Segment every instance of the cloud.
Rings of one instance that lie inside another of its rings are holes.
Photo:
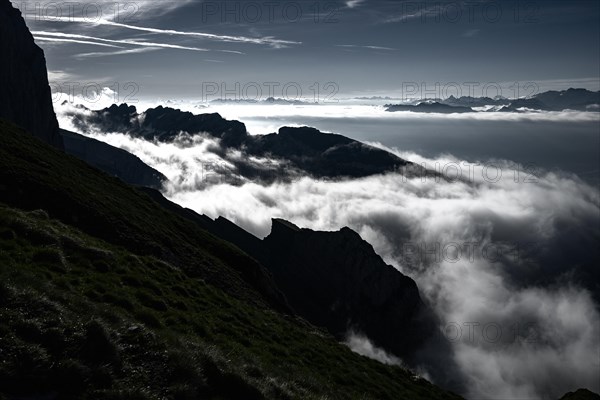
[[[425,2],[421,3],[407,2],[402,4],[402,13],[398,15],[388,16],[381,21],[384,23],[390,23],[403,22],[414,19],[419,18],[424,22],[427,18],[438,19],[443,7],[440,7],[440,4],[435,4],[427,7]]]
[[[471,29],[466,31],[460,36],[467,38],[471,38],[479,35],[480,31],[480,29]]]
[[[337,47],[354,48],[363,48],[377,50],[381,50],[392,51],[397,49],[387,47],[368,45],[351,45],[345,44],[343,45],[336,45]]]
[[[404,366],[402,362],[399,358],[389,354],[384,350],[373,345],[371,341],[365,336],[359,333],[349,331],[347,337],[345,344],[353,351],[359,354],[389,365],[393,365]]]
[[[161,50],[157,47],[142,47],[140,48],[123,50],[111,52],[99,52],[81,53],[74,56],[77,58],[81,58],[100,57],[120,55],[136,54],[154,51]]]
[[[338,103],[332,104],[326,102],[318,105],[306,104],[298,106],[288,105],[267,105],[211,104],[202,112],[219,112],[224,118],[243,121],[251,134],[266,134],[275,132],[283,125],[310,125],[325,126],[329,125],[344,126],[354,121],[365,124],[374,123],[399,124],[413,124],[422,121],[429,123],[461,122],[482,121],[508,121],[532,123],[537,122],[598,122],[598,114],[591,112],[576,112],[572,111],[556,112],[529,112],[517,113],[495,112],[480,112],[453,114],[438,114],[406,112],[386,112],[383,106],[356,104],[357,100],[334,99]],[[177,108],[192,112],[199,112],[195,105],[203,102],[199,98],[197,102],[183,103],[177,104]],[[144,103],[144,107],[155,107],[159,103]],[[393,100],[383,100],[382,103],[389,103]],[[344,128],[338,128],[342,133]],[[313,100],[308,97],[307,101]]]
[[[424,300],[432,307],[442,322],[439,333],[450,345],[450,353],[439,353],[434,349],[422,349],[420,367],[437,383],[458,382],[464,396],[481,399],[518,398],[540,399],[555,398],[580,386],[599,392],[600,316],[592,285],[599,281],[597,268],[600,258],[596,245],[600,237],[600,191],[572,176],[543,171],[535,181],[514,180],[513,162],[500,163],[500,180],[489,179],[484,167],[448,156],[433,159],[389,148],[403,158],[428,166],[459,164],[468,172],[467,179],[406,178],[394,173],[358,179],[331,181],[317,180],[305,175],[290,182],[263,183],[249,180],[233,185],[228,180],[212,178],[239,174],[227,151],[214,151],[221,145],[217,140],[201,137],[168,144],[152,143],[117,133],[105,135],[95,132],[94,137],[130,151],[166,175],[172,182],[164,191],[168,197],[181,205],[213,217],[223,216],[263,238],[270,232],[271,217],[285,218],[302,227],[321,230],[336,230],[347,225],[361,234],[386,261],[417,281]],[[397,362],[395,358],[373,347],[365,337],[350,334],[348,343],[356,351],[384,362]],[[458,366],[453,369],[445,368],[447,358]],[[59,106],[59,120],[64,125],[64,113]],[[276,160],[248,160],[259,164]],[[207,167],[215,164],[223,167],[217,170]]]
[[[59,70],[49,70],[48,73],[48,78],[50,82],[61,81],[66,81],[73,78],[73,75],[65,71]]]
[[[416,279],[426,300],[434,309],[443,322],[441,331],[447,335],[446,327],[458,325],[462,330],[460,340],[452,341],[452,358],[459,368],[449,377],[437,375],[430,356],[424,360],[423,366],[437,381],[458,380],[468,389],[464,394],[470,398],[556,398],[575,387],[587,387],[598,392],[600,317],[591,294],[582,286],[599,261],[593,246],[598,237],[599,212],[598,191],[581,182],[552,174],[533,184],[515,183],[510,173],[500,182],[447,183],[407,179],[391,174],[348,181],[324,182],[305,177],[291,184],[264,185],[250,182],[242,186],[214,185],[199,191],[181,191],[174,186],[168,188],[167,195],[178,203],[214,217],[222,215],[260,236],[269,233],[271,217],[287,218],[300,226],[323,230],[334,230],[346,225],[356,230],[390,263]],[[423,246],[425,253],[439,243],[442,248],[453,243],[465,244],[474,243],[473,258],[432,260],[428,257],[413,257],[406,253],[405,244]],[[492,260],[484,254],[490,245],[506,247],[539,245],[539,252],[524,258]],[[496,342],[494,331],[497,327],[502,333]],[[476,327],[470,341],[468,327]],[[588,264],[578,267],[580,259]],[[443,355],[437,354],[433,361],[441,359]],[[428,160],[448,163],[452,160]]]
[[[32,34],[36,37],[44,37],[48,36],[52,37],[65,38],[79,40],[86,40],[90,41],[92,40],[105,43],[111,43],[147,47],[177,49],[194,51],[205,52],[214,51],[209,49],[176,45],[172,44],[141,41],[126,39],[115,40],[89,36],[85,35],[71,34],[58,32],[38,31],[33,31]],[[242,54],[241,52],[226,50],[213,50],[215,51]],[[120,46],[111,46],[115,48]],[[93,42],[87,42],[91,44]]]
[[[122,48],[121,46],[111,45],[112,44],[101,43],[89,41],[74,39],[55,37],[46,37],[37,35],[39,36],[35,36],[35,40],[37,41],[56,42],[73,43],[93,45],[98,46],[105,47],[118,48]]]
[[[365,0],[347,0],[346,3],[346,7],[349,8],[354,8],[359,6],[365,2]]]
[[[264,45],[268,45],[275,48],[280,48],[292,45],[298,45],[302,43],[300,42],[276,39],[272,37],[250,37],[240,36],[220,35],[202,32],[181,31],[169,29],[163,29],[146,27],[127,24],[117,22],[106,19],[98,19],[98,20],[79,17],[41,16],[40,16],[39,20],[50,22],[71,23],[78,23],[95,26],[110,26],[139,31],[152,33],[178,36],[195,37],[223,42],[246,43]]]

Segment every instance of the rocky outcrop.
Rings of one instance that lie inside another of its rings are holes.
[[[338,134],[323,133],[317,129],[309,127],[282,127],[277,134],[273,134],[251,137],[246,142],[247,153],[261,157],[274,157],[285,160],[299,170],[306,172],[310,175],[320,178],[363,177],[397,170],[407,166],[411,163],[398,157],[393,154]]]
[[[34,136],[49,144],[61,149],[63,145],[57,120],[53,109],[51,92],[47,76],[45,56],[41,48],[36,45],[32,36],[28,29],[20,12],[12,6],[10,0],[0,0],[0,53],[2,57],[0,64],[0,117],[12,121]]]
[[[419,348],[435,329],[434,319],[422,301],[416,283],[383,261],[375,252],[372,246],[351,229],[345,227],[336,232],[319,232],[300,228],[286,221],[275,219],[269,236],[264,239],[267,257],[263,262],[270,270],[277,284],[284,293],[293,309],[310,322],[327,328],[335,336],[342,338],[350,331],[362,332],[378,346],[404,358],[410,360],[415,350]]]
[[[148,140],[157,140],[163,142],[170,142],[177,138],[182,132],[191,135],[203,133],[221,140],[227,146],[239,146],[246,138],[247,134],[245,125],[238,121],[230,121],[223,118],[218,113],[196,115],[189,112],[184,112],[176,109],[159,106],[138,115],[136,107],[125,104],[111,106],[103,110],[92,111],[84,116],[73,114],[73,122],[76,127],[83,132],[93,128],[105,132],[118,132],[125,133]]]
[[[310,176],[321,178],[363,177],[393,171],[406,167],[414,173],[422,173],[421,168],[384,150],[373,147],[341,135],[325,133],[311,127],[283,127],[276,133],[254,136],[247,133],[245,125],[238,121],[230,121],[223,118],[218,114],[204,114],[196,115],[171,108],[159,107],[138,114],[136,107],[120,104],[99,111],[71,112],[68,116],[80,132],[120,132],[136,137],[164,142],[170,142],[180,137],[182,133],[191,136],[202,134],[218,139],[220,146],[211,146],[210,149],[235,166],[238,174],[248,179],[264,181],[287,180],[301,176]],[[263,158],[275,161],[272,168],[268,163],[258,164],[251,161],[257,158]],[[231,149],[242,153],[243,157],[229,155]]]
[[[166,177],[158,171],[142,162],[138,157],[124,150],[114,147],[103,142],[64,130],[60,130],[63,139],[65,152],[78,158],[110,175],[115,176],[127,183],[138,186],[142,186],[157,189],[161,189],[163,184],[167,181]]]

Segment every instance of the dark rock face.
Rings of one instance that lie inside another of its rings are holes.
[[[206,230],[234,244],[255,258],[270,270],[277,285],[284,294],[293,310],[311,323],[325,328],[342,341],[350,330],[363,333],[378,346],[401,357],[408,362],[413,361],[424,344],[432,340],[438,324],[432,313],[421,300],[418,288],[414,281],[383,261],[375,252],[372,246],[351,229],[344,228],[336,232],[322,232],[302,229],[284,220],[274,219],[271,234],[262,241],[221,216],[215,221],[200,220]]]
[[[110,175],[118,177],[125,182],[133,185],[161,189],[163,184],[167,181],[166,177],[158,171],[150,167],[141,161],[138,157],[123,150],[109,145],[103,142],[64,130],[60,130],[64,142],[65,152],[78,158]]]
[[[34,136],[62,150],[63,145],[52,103],[51,91],[48,82],[45,58],[42,49],[37,46],[22,17],[20,12],[12,6],[10,0],[0,0],[0,52],[2,59],[0,66],[0,117],[10,120],[23,128]]]
[[[273,220],[272,232],[264,241],[270,259],[265,263],[272,273],[277,284],[285,294],[291,306],[302,316],[314,324],[325,327],[336,336],[342,338],[352,329],[366,334],[375,344],[408,360],[434,329],[434,322],[421,300],[416,283],[383,261],[375,252],[373,248],[355,232],[348,228],[344,228],[337,232],[318,232],[299,228],[284,220]]]

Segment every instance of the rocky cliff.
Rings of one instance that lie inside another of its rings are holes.
[[[286,221],[274,219],[271,234],[263,240],[270,259],[265,262],[273,275],[277,284],[286,296],[291,306],[301,315],[314,324],[325,327],[337,337],[344,337],[348,331],[362,332],[377,345],[409,360],[414,352],[435,329],[434,321],[421,300],[416,283],[383,261],[375,252],[372,246],[351,229],[345,228],[335,232],[323,232],[301,229]]]
[[[3,59],[0,63],[0,117],[10,120],[23,128],[34,136],[49,144],[62,149],[63,145],[52,103],[51,91],[49,86],[44,53],[35,43],[20,12],[12,6],[10,0],[0,0],[0,53]]]

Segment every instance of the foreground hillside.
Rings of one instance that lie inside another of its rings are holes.
[[[262,267],[238,249],[205,232],[194,224],[161,208],[146,195],[29,136],[11,124],[0,122],[0,322],[0,390],[7,399],[33,395],[45,398],[92,398],[96,399],[155,398],[299,399],[314,398],[431,399],[456,398],[399,367],[386,366],[355,354],[323,332],[301,320],[286,314],[287,305]]]

